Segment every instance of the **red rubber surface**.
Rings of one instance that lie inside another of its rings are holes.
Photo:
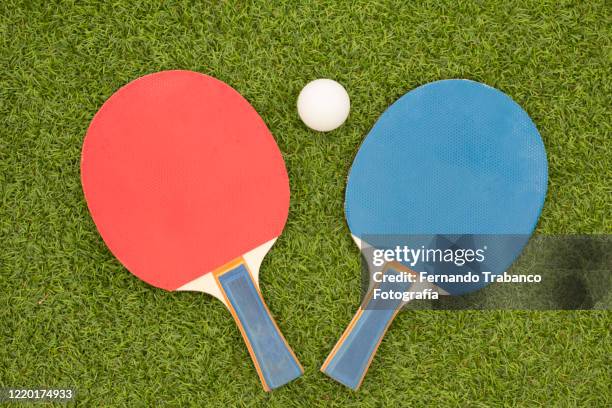
[[[83,146],[81,168],[82,184],[88,206],[94,221],[107,246],[128,270],[149,284],[169,290],[174,290],[280,235],[287,217],[289,204],[289,186],[284,161],[273,137],[253,107],[236,91],[224,83],[211,77],[188,71],[165,71],[142,77],[126,85],[110,97],[95,116],[88,130]]]

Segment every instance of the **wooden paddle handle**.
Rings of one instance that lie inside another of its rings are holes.
[[[277,388],[303,375],[303,370],[299,362],[283,336],[264,302],[258,287],[245,264],[240,264],[233,268],[215,275],[217,283],[236,322],[248,349],[264,388],[267,391]]]
[[[379,288],[383,291],[390,289],[401,291],[407,290],[412,283],[382,283],[372,287],[364,299],[363,303],[321,367],[321,371],[335,380],[354,390],[359,388],[386,331],[405,302],[401,300],[382,300],[374,298],[374,290]],[[397,272],[392,265],[385,269],[384,275]]]

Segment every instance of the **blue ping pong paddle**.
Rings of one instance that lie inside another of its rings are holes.
[[[469,80],[443,80],[424,85],[404,95],[384,112],[361,145],[351,168],[346,188],[345,211],[347,222],[354,240],[363,252],[369,248],[389,248],[408,242],[416,248],[488,248],[486,266],[471,263],[456,269],[458,274],[479,273],[485,270],[501,273],[518,257],[537,224],[547,190],[547,162],[545,148],[536,127],[526,112],[507,95],[489,86]],[[328,376],[353,389],[358,389],[387,328],[406,300],[397,300],[394,307],[377,305],[380,301],[372,298],[372,285],[358,311],[320,369]],[[482,280],[476,283],[437,283],[433,285],[440,295],[459,295],[477,290],[488,284]],[[444,269],[424,262],[414,269],[412,264],[390,262],[381,269],[388,273],[424,271],[431,275],[442,274]]]

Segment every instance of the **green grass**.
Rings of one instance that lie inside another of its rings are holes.
[[[431,2],[421,5],[403,1],[221,2],[152,2],[146,7],[129,0],[99,3],[4,0],[0,5],[0,300],[0,386],[75,386],[82,406],[238,405],[309,406],[611,406],[612,319],[609,312],[411,311],[400,314],[382,344],[361,390],[357,394],[326,378],[317,370],[360,302],[359,253],[351,242],[343,215],[343,189],[348,169],[358,145],[383,110],[401,95],[419,85],[443,78],[468,78],[487,83],[511,95],[534,118],[547,147],[550,169],[549,192],[538,233],[608,233],[612,232],[612,139],[610,110],[612,90],[612,19],[609,1]],[[275,136],[284,155],[291,180],[292,201],[286,230],[262,265],[262,290],[275,317],[306,370],[304,377],[269,394],[264,393],[235,325],[220,302],[197,293],[167,293],[150,287],[131,276],[106,249],[87,212],[79,181],[80,147],[89,122],[102,103],[120,86],[148,72],[180,68],[211,74],[233,86],[253,104]],[[327,135],[308,131],[297,118],[295,102],[300,89],[310,79],[330,76],[345,85],[352,99],[351,117],[343,127]]]

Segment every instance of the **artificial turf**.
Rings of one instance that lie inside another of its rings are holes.
[[[612,90],[611,6],[607,1],[389,2],[326,1],[142,2],[119,0],[103,2],[3,1],[0,5],[0,329],[0,387],[73,386],[79,391],[77,399],[82,406],[249,406],[267,403],[273,406],[611,406],[612,319],[609,312],[409,311],[400,314],[388,333],[359,392],[350,391],[320,374],[319,367],[358,306],[360,295],[360,258],[343,218],[343,190],[349,166],[363,137],[387,106],[415,86],[444,78],[469,78],[489,84],[511,95],[534,118],[547,148],[550,174],[549,192],[537,231],[543,234],[612,232],[612,139],[610,110]],[[282,149],[290,177],[292,198],[287,228],[261,267],[262,292],[285,335],[305,368],[305,376],[271,393],[264,393],[239,333],[221,302],[199,293],[168,293],[148,286],[129,274],[107,250],[90,219],[81,190],[79,175],[80,148],[88,124],[99,107],[118,87],[144,74],[166,69],[190,69],[218,77],[242,93],[263,117]],[[316,77],[331,77],[347,87],[353,107],[346,125],[326,135],[307,130],[297,117],[295,102],[301,86]]]

